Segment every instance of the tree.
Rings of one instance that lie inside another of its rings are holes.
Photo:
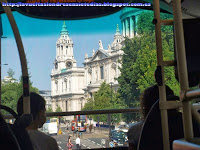
[[[49,108],[45,111],[48,113],[49,112],[53,112],[53,111],[51,107],[47,107]]]
[[[82,110],[94,110],[111,109],[117,109],[124,108],[124,105],[119,97],[119,94],[112,89],[111,89],[110,85],[105,82],[103,82],[100,86],[100,87],[96,94],[95,92],[94,99],[89,99]],[[103,122],[107,122],[107,115],[92,115],[92,118],[94,118],[94,120]],[[115,122],[119,122],[121,115],[117,114],[113,115],[113,118],[116,118]]]
[[[139,35],[143,35],[144,33],[151,34],[155,31],[155,27],[152,21],[153,21],[154,17],[154,12],[152,11],[145,11],[139,15],[137,23],[137,27],[136,30]],[[172,19],[173,17],[172,15],[164,13],[161,13],[160,16],[160,18],[164,20],[165,19]],[[161,28],[162,30],[162,32],[169,32],[167,31],[172,30],[172,26],[165,26]]]
[[[60,106],[59,105],[56,109],[56,112],[62,112],[62,110]]]
[[[156,49],[155,34],[154,25],[152,24],[153,16],[153,12],[144,12],[139,15],[137,26],[137,32],[141,35],[131,39],[125,39],[125,47],[123,48],[124,54],[122,58],[122,67],[120,68],[121,74],[119,78],[117,79],[119,83],[120,87],[118,91],[122,100],[123,100],[127,107],[132,108],[130,107],[135,107],[139,106],[139,97],[146,88],[154,84],[155,84],[154,76],[154,72],[156,68],[157,64],[156,53]],[[173,39],[173,33],[171,27],[165,27],[161,29],[163,30],[162,36],[163,56],[164,60],[174,60]],[[174,67],[166,67],[164,71],[165,71],[165,77],[166,83],[175,93],[177,95],[179,90],[177,81],[174,75]],[[130,121],[133,117],[138,118],[138,115],[125,115],[126,121]],[[167,14],[162,14],[160,18],[171,18],[171,16]]]
[[[10,82],[3,84],[2,83],[1,92],[2,105],[5,105],[11,108],[15,111],[16,111],[17,101],[22,94],[23,92],[22,85],[22,81],[18,82],[13,82],[15,83]],[[32,86],[32,84],[30,84],[30,92],[34,92],[39,93],[39,90],[35,87]],[[8,69],[11,71],[8,71],[8,72],[12,73],[8,76],[13,75],[12,69]],[[12,78],[15,80],[17,79]]]
[[[7,72],[8,75],[12,80],[14,75],[15,74],[13,70],[10,68],[9,68]]]
[[[82,107],[83,112],[85,110],[93,110],[94,108],[93,99],[89,98],[87,101],[87,102],[83,108]]]

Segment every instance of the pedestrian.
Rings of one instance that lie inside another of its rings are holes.
[[[71,137],[70,135],[68,138],[68,143],[67,144],[68,150],[72,150],[73,144],[71,142],[70,136]]]
[[[89,126],[90,134],[92,130],[92,125]]]
[[[78,137],[76,139],[76,147],[77,149],[81,149],[80,139],[80,135],[78,135]]]

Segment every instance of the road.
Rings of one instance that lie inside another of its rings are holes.
[[[82,134],[80,138],[81,140],[81,149],[85,149],[100,148],[104,148],[106,147],[106,143],[104,143],[104,141],[108,141],[108,131],[98,130],[96,128],[95,132],[94,129],[90,134],[89,131],[85,132],[81,132]],[[58,144],[60,150],[67,150],[67,141],[69,136],[71,136],[71,140],[73,145],[74,145],[72,149],[76,149],[76,145],[75,143],[76,137],[75,133],[74,136],[72,131],[66,131],[68,130],[64,127],[61,128],[62,134],[60,135],[55,135],[51,137],[55,138]]]

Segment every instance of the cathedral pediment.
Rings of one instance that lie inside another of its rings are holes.
[[[94,61],[104,59],[109,57],[109,54],[108,54],[102,50],[98,50],[91,59],[90,61]]]

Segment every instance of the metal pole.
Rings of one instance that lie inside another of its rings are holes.
[[[1,38],[3,34],[2,24],[2,20],[1,15],[0,13],[0,106],[1,104]],[[1,109],[0,111],[1,113]]]
[[[111,114],[108,114],[108,124],[109,124],[109,135],[111,134]],[[110,142],[110,139],[109,139]],[[110,136],[109,136],[110,137]]]
[[[156,40],[157,58],[157,65],[161,68],[160,73],[160,77],[162,78],[162,82],[160,86],[159,84],[159,94],[160,102],[166,102],[166,91],[164,77],[164,66],[162,50],[162,45],[161,30],[161,26],[160,11],[160,7],[159,0],[153,0],[154,17],[155,21],[155,30]],[[162,135],[163,133],[163,150],[168,150],[170,149],[169,138],[168,119],[167,110],[165,109],[160,109],[161,115]]]
[[[183,30],[182,18],[181,9],[181,0],[173,0],[173,8],[174,18],[175,36],[176,49],[177,59],[178,73],[180,85],[181,95],[187,91],[189,86],[188,85],[188,77],[186,60],[185,47],[184,37]],[[184,136],[186,140],[193,138],[193,128],[192,123],[191,106],[189,101],[184,101],[184,97],[180,96],[180,100],[182,101],[183,113],[183,118],[184,132]]]

